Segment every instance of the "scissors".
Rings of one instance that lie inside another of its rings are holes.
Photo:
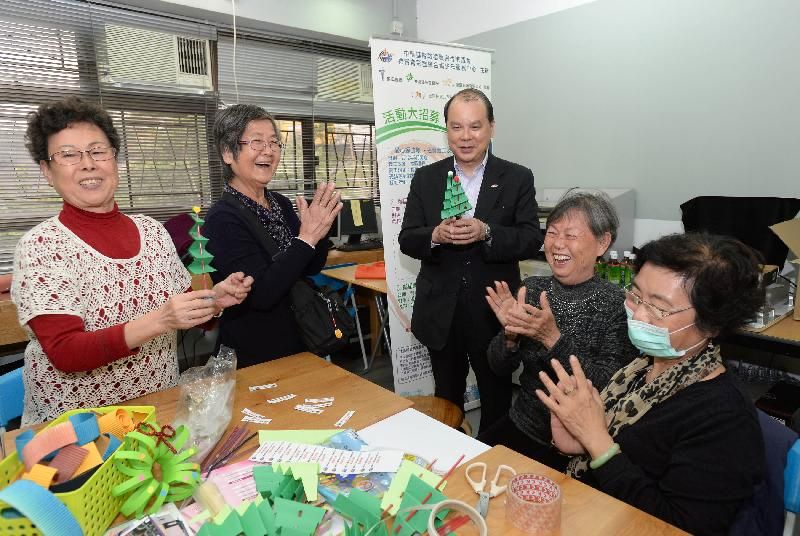
[[[506,465],[499,465],[494,477],[490,484],[489,491],[484,491],[486,483],[487,465],[485,462],[474,462],[467,467],[465,473],[466,478],[474,490],[479,495],[479,499],[476,508],[482,517],[486,518],[489,506],[489,500],[505,492],[507,485],[498,486],[498,482],[501,476],[504,471],[509,473],[508,479],[516,475],[516,471],[513,468]],[[480,481],[474,480],[471,476],[471,472],[478,468],[482,469]]]

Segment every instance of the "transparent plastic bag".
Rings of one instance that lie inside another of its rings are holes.
[[[196,460],[203,460],[222,436],[232,417],[236,379],[236,355],[233,349],[221,345],[217,356],[211,357],[204,367],[194,367],[185,371],[179,379],[180,395],[174,426],[185,425],[189,428],[189,446],[193,446],[197,449]]]

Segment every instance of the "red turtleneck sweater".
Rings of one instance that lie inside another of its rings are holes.
[[[91,370],[116,360],[136,354],[138,349],[132,350],[127,347],[124,335],[125,323],[95,331],[87,332],[83,321],[80,317],[64,314],[48,314],[34,317],[27,323],[35,334],[47,356],[56,368],[64,372],[79,372]],[[95,250],[110,258],[127,259],[137,255],[140,249],[140,238],[138,229],[132,220],[120,212],[116,204],[111,212],[105,213],[87,212],[64,202],[59,221]]]

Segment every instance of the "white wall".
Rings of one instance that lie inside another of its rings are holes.
[[[362,46],[372,35],[390,35],[394,1],[390,0],[236,0],[237,25],[257,28],[342,42],[361,41]],[[231,0],[122,0],[123,4],[217,22],[231,24]],[[397,14],[404,26],[404,37],[416,38],[416,0],[396,0]]]
[[[681,230],[679,204],[699,195],[799,197],[800,152],[796,142],[800,137],[800,109],[797,105],[800,77],[795,58],[800,42],[795,22],[800,19],[800,3],[795,0],[601,0],[459,39],[460,43],[493,49],[492,92],[497,120],[495,145],[497,154],[533,168],[538,188],[578,187],[634,188],[637,194],[637,221],[634,243],[639,243],[664,233]],[[424,11],[420,8],[420,35],[423,30]]]
[[[591,2],[596,0],[496,0],[492,1],[480,0],[417,0],[417,34],[419,39],[440,42],[456,42],[465,37],[485,32]]]

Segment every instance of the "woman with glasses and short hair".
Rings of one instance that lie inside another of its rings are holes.
[[[619,499],[693,534],[727,534],[740,504],[751,496],[761,475],[764,455],[761,431],[753,403],[738,391],[713,339],[739,328],[754,317],[763,299],[758,289],[759,261],[751,249],[733,238],[703,234],[669,235],[644,245],[636,258],[638,272],[625,298],[629,339],[644,355],[616,372],[602,392],[586,378],[582,365],[574,356],[570,360],[571,376],[559,362],[552,362],[555,376],[539,373],[548,394],[542,389],[536,394],[551,411],[554,445],[573,456],[568,466],[568,473]]]
[[[253,280],[237,272],[209,290],[190,291],[191,276],[183,266],[166,229],[150,217],[122,214],[113,198],[119,182],[117,155],[121,141],[108,113],[96,105],[71,97],[42,105],[28,117],[27,148],[49,184],[64,201],[60,213],[35,226],[20,239],[15,250],[12,298],[31,341],[26,346],[23,376],[25,396],[22,424],[27,425],[49,420],[70,409],[110,405],[176,385],[178,377],[176,331],[202,324],[227,307],[243,300]]]
[[[587,192],[571,192],[559,201],[548,216],[544,241],[544,252],[553,276],[527,278],[515,296],[505,282],[496,283],[494,289],[487,287],[487,298],[503,329],[491,342],[488,352],[490,366],[497,374],[509,374],[523,364],[519,379],[521,387],[507,415],[479,436],[480,440],[491,445],[502,444],[558,469],[563,469],[567,459],[552,448],[549,411],[536,397],[535,390],[543,388],[538,373],[550,367],[550,360],[555,359],[565,364],[572,353],[580,357],[590,378],[599,386],[604,386],[613,373],[637,355],[627,336],[623,292],[619,287],[595,275],[595,262],[598,256],[603,255],[616,238],[619,219],[607,194]]]
[[[202,231],[209,238],[208,249],[215,255],[214,264],[218,271],[212,274],[215,281],[241,269],[255,278],[252,291],[244,302],[228,311],[220,320],[220,331],[217,343],[236,349],[239,367],[244,367],[306,350],[303,344],[291,309],[290,290],[301,277],[318,273],[325,265],[329,246],[328,233],[343,205],[332,183],[321,183],[310,203],[300,196],[296,199],[299,217],[288,198],[267,188],[279,165],[283,145],[279,140],[280,133],[274,118],[259,106],[238,104],[219,111],[213,130],[214,142],[222,162],[223,177],[226,182],[222,199],[213,205],[208,214]]]

